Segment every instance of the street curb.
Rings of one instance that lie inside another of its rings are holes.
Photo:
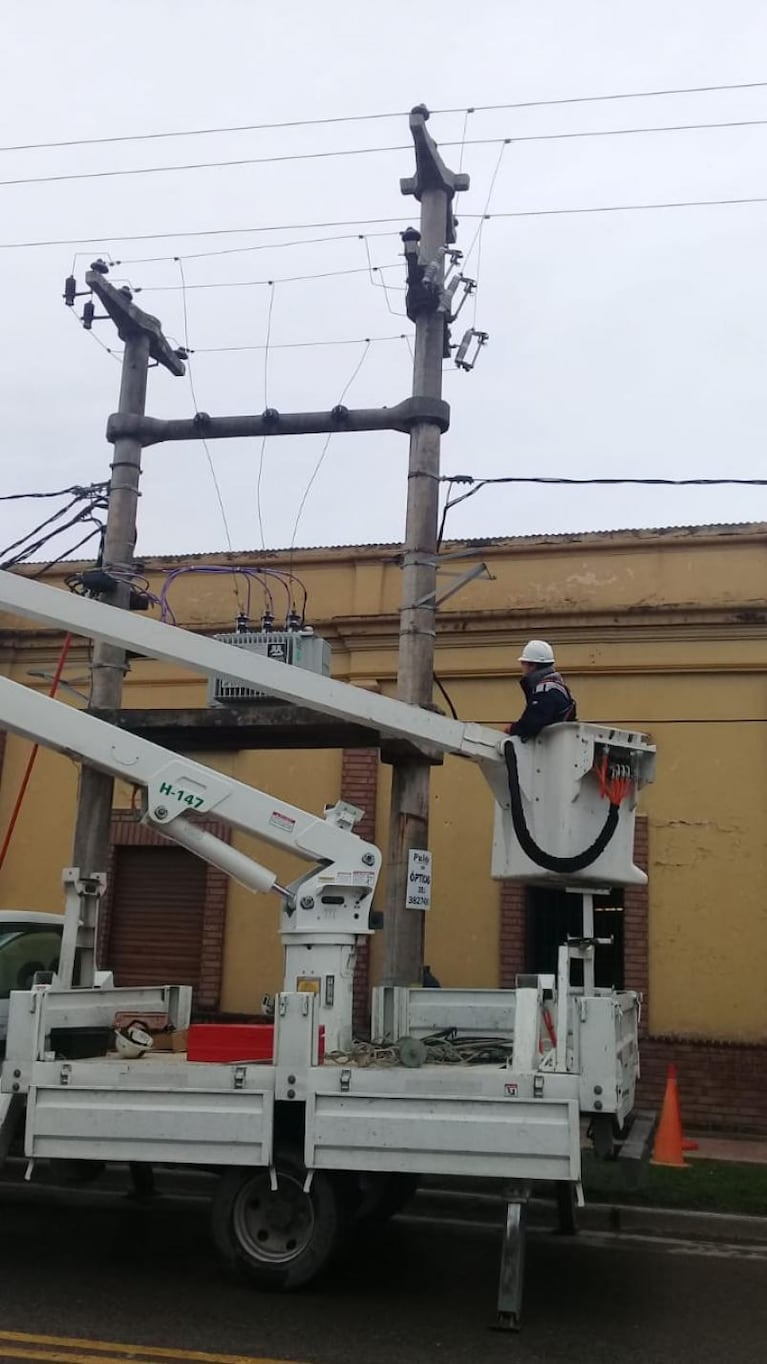
[[[767,1244],[767,1217],[595,1202],[577,1210],[577,1225],[581,1230],[608,1234],[731,1243]],[[428,1188],[419,1192],[406,1211],[429,1220],[471,1222],[501,1227],[503,1220],[505,1203],[501,1194],[447,1189]],[[533,1197],[529,1204],[529,1219],[531,1227],[557,1229],[556,1209],[551,1202]]]

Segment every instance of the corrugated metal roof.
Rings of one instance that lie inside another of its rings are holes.
[[[442,549],[518,547],[536,544],[594,544],[622,539],[632,540],[671,536],[690,537],[752,535],[767,535],[767,522],[741,522],[665,526],[659,527],[634,527],[574,532],[541,532],[518,536],[466,537],[442,542]],[[394,541],[302,546],[291,548],[225,550],[221,549],[177,554],[149,554],[136,556],[146,566],[172,564],[185,564],[203,561],[229,562],[286,559],[299,560],[307,555],[314,557],[326,554],[357,554],[364,552],[386,551],[393,557],[403,552],[403,543]],[[55,569],[70,571],[73,565],[93,563],[93,559],[62,560]],[[29,566],[37,566],[44,561],[29,561]]]

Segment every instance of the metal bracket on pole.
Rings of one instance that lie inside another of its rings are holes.
[[[183,376],[186,371],[183,360],[172,348],[163,333],[160,321],[135,305],[129,289],[116,287],[106,280],[102,268],[91,268],[86,274],[86,284],[102,303],[108,315],[114,322],[121,340],[126,341],[135,337],[138,332],[148,335],[150,357],[177,377]]]
[[[453,585],[440,593],[432,592],[413,604],[416,607],[420,607],[432,602],[436,608],[462,589],[465,585],[478,578],[484,576],[492,581],[492,576],[484,563],[481,563],[459,575],[445,572],[445,575],[456,579]],[[437,572],[441,572],[438,567]]]

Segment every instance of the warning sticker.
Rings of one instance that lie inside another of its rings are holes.
[[[269,824],[285,833],[292,833],[296,823],[295,819],[279,811],[273,811],[269,820]]]

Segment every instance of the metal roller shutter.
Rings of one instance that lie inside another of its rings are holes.
[[[125,847],[115,848],[114,889],[109,936],[108,966],[114,971],[116,985],[123,987],[146,984],[190,984],[198,989],[200,982],[207,867],[203,862],[184,849],[172,847]]]

